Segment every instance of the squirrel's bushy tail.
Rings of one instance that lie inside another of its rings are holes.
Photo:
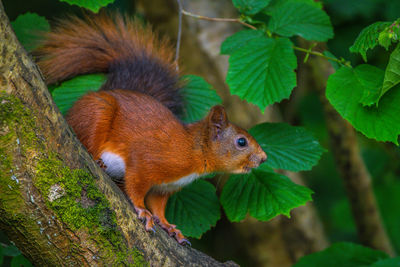
[[[164,39],[160,39],[151,31],[150,27],[143,26],[140,22],[119,14],[108,14],[104,12],[97,15],[86,15],[83,19],[73,16],[60,20],[51,32],[47,33],[41,45],[34,52],[37,62],[45,77],[48,84],[65,80],[81,74],[96,73],[108,73],[108,79],[102,88],[107,90],[120,89],[135,90],[152,96],[174,111],[178,110],[181,105],[179,94],[179,76],[173,59],[174,51],[171,45]]]

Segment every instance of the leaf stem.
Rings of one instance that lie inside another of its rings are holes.
[[[343,65],[348,66],[346,67],[351,67],[351,66],[350,62],[345,60],[346,59],[339,59],[327,56],[320,52],[314,51],[308,49],[300,48],[302,47],[293,46],[293,49],[299,51],[309,54],[310,54],[324,58],[328,60],[331,60]]]
[[[213,18],[194,14],[183,9],[181,9],[182,14],[199,19],[204,20],[222,22],[232,22],[239,23],[245,26],[254,30],[258,29],[252,25],[249,24],[242,21],[242,20],[235,18]]]
[[[180,5],[180,12],[184,15],[203,20],[213,21],[220,22],[233,22],[242,24],[244,26],[254,30],[258,30],[257,29],[256,27],[245,22],[240,19],[234,18],[213,18],[196,14],[190,12],[185,10]],[[331,60],[343,65],[350,67],[351,67],[351,63],[342,58],[340,59],[335,58],[327,56],[320,52],[314,51],[310,49],[305,49],[300,47],[294,46],[293,45],[293,49],[299,51],[304,52],[308,55],[310,54],[324,58],[328,60]],[[271,37],[272,34],[268,31],[267,30],[267,34]]]

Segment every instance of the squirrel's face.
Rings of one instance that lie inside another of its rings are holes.
[[[267,156],[255,139],[245,130],[229,122],[223,106],[214,106],[211,110],[208,116],[209,130],[209,137],[211,153],[215,156],[216,171],[222,171],[232,173],[248,173],[253,168],[257,167],[266,160]]]

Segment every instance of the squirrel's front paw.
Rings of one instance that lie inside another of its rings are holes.
[[[183,245],[187,245],[191,246],[191,244],[183,235],[180,230],[176,229],[176,225],[170,224],[164,220],[164,222],[158,218],[159,217],[154,216],[154,221],[160,225],[170,236],[175,238],[177,240],[179,244]]]
[[[155,225],[152,214],[148,210],[143,208],[139,208],[135,207],[135,209],[138,215],[138,217],[145,225],[146,232],[147,231],[151,231],[155,232]]]
[[[191,244],[188,239],[185,238],[181,232],[181,231],[175,228],[173,228],[169,231],[168,232],[170,236],[174,236],[178,243],[182,245],[186,245],[191,246]]]

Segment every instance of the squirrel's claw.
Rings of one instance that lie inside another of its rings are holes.
[[[178,244],[189,246],[191,247],[191,244],[189,240],[185,238],[181,239],[183,240],[177,241],[180,243]]]
[[[172,224],[170,224],[164,220],[160,220],[157,216],[153,216],[153,220],[158,224],[167,232],[169,236],[173,237],[177,240],[179,244],[183,245],[187,245],[191,246],[191,244],[183,235],[180,230],[176,229],[176,225]]]
[[[152,214],[146,209],[134,207],[138,215],[139,220],[141,220],[145,225],[145,227],[146,231],[150,232],[151,231],[155,233],[155,225]]]
[[[101,158],[96,161],[96,162],[104,172],[107,168],[107,167],[104,163],[102,159]]]

